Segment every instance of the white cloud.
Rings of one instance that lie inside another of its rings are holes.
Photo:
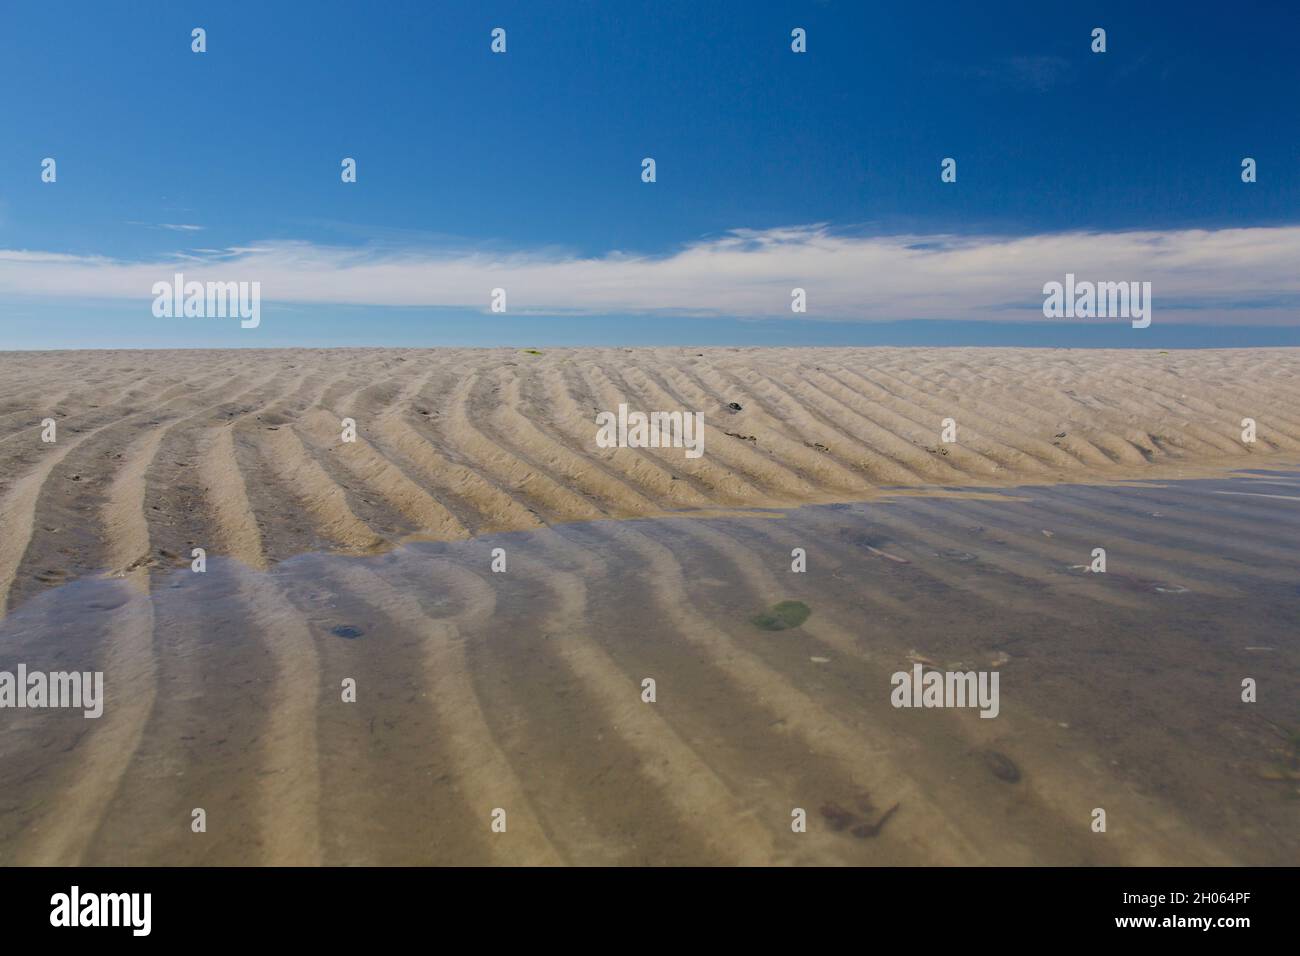
[[[611,252],[597,258],[540,252],[392,250],[264,241],[224,250],[203,250],[148,263],[50,253],[0,250],[0,294],[78,298],[137,298],[149,302],[152,284],[183,270],[187,280],[261,281],[263,302],[487,308],[491,288],[507,288],[510,312],[620,314],[677,313],[761,318],[790,317],[790,289],[807,289],[810,319],[882,320],[913,319],[1041,319],[1042,285],[1072,272],[1081,280],[1152,282],[1155,320],[1295,324],[1300,316],[1300,227],[1100,233],[1073,232],[1011,238],[955,235],[851,236],[816,225],[763,230],[740,230],[689,245],[670,255],[650,256]]]
[[[127,221],[127,225],[134,225],[167,230],[183,232],[202,231],[205,227],[200,225],[190,224],[156,223],[158,224],[135,221]]]

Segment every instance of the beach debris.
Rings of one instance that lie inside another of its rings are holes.
[[[822,805],[820,809],[821,814],[826,820],[831,829],[838,832],[843,830],[855,820],[854,814],[836,803],[828,802]]]
[[[330,633],[336,636],[347,639],[354,639],[361,636],[365,633],[361,628],[351,625],[339,625],[331,629]]]
[[[122,570],[115,572],[115,576],[122,576],[138,569],[146,567],[154,567],[158,565],[157,560],[150,555],[146,554],[138,557],[125,566]]]
[[[1009,757],[995,750],[983,750],[982,757],[985,765],[995,777],[1008,783],[1016,783],[1022,778],[1019,768]]]
[[[742,410],[742,406],[736,402],[730,402],[726,407],[733,412],[737,412]]]
[[[724,434],[741,440],[756,442],[756,436],[749,435],[749,436],[724,430]]]
[[[860,839],[865,839],[877,836],[885,824],[899,808],[900,804],[896,802],[876,819],[876,809],[868,794],[862,794],[854,800],[860,814],[848,809],[837,803],[829,802],[822,804],[820,811],[832,831],[841,832],[847,829],[854,836]]]
[[[910,560],[881,550],[867,544],[866,549],[873,554],[901,564],[911,564]]]
[[[852,835],[860,839],[875,837],[879,834],[884,825],[895,812],[899,809],[900,803],[896,802],[875,822],[864,822],[854,826],[851,830]]]
[[[1066,432],[1057,433],[1054,437],[1058,439],[1061,439],[1066,437]]]
[[[1000,651],[990,661],[990,667],[998,667],[1010,661],[1010,656],[1004,652]]]
[[[824,453],[829,453],[831,449],[819,442],[814,442],[810,443],[807,442],[804,444],[808,447],[814,448],[823,452]]]
[[[920,664],[938,668],[933,660],[919,653],[916,649],[908,651],[907,660],[915,664]]]
[[[815,663],[822,664],[826,664],[831,662],[829,658],[813,656],[814,657],[810,657],[810,661]]]
[[[1048,530],[1043,529],[1041,533],[1045,536],[1049,538],[1054,537],[1054,533]]]
[[[534,349],[524,349],[522,351],[527,354],[536,355],[541,355],[542,353],[541,351]]]
[[[910,560],[886,552],[876,547],[874,543],[885,543],[888,539],[881,536],[871,536],[858,532],[854,532],[847,529],[841,529],[839,533],[854,545],[862,548],[875,555],[903,564],[910,564]],[[844,506],[838,510],[847,510],[849,506]]]
[[[1246,651],[1263,651],[1268,652],[1276,650],[1272,647],[1258,646],[1248,646],[1243,649]]]
[[[1162,593],[1186,593],[1189,589],[1180,585],[1165,583],[1153,583],[1152,587],[1156,591]]]
[[[1256,772],[1256,776],[1263,780],[1274,781],[1300,781],[1300,771],[1283,767],[1277,768],[1265,768]]]
[[[972,553],[956,549],[947,549],[936,552],[937,555],[946,559],[961,562],[968,562],[976,559],[976,555]]]
[[[778,603],[768,610],[751,618],[749,622],[762,629],[772,631],[778,631],[798,627],[810,616],[810,609],[807,604],[799,601],[787,600]]]

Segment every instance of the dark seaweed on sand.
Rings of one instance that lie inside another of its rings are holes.
[[[810,608],[803,602],[786,600],[775,605],[767,611],[750,618],[750,622],[761,629],[772,631],[784,630],[800,626],[810,615]]]

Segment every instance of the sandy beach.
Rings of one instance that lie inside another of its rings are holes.
[[[4,353],[0,358],[0,581],[8,614],[0,624],[0,667],[102,669],[108,699],[101,719],[56,711],[10,711],[0,731],[0,863],[583,863],[1150,864],[1287,862],[1296,854],[1295,647],[1278,639],[1294,608],[1296,459],[1300,454],[1300,352],[1281,350],[1170,352],[920,349],[494,349]],[[889,674],[914,667],[999,669],[1005,691],[999,718],[891,708]],[[595,416],[619,408],[703,413],[704,454],[691,459],[679,448],[599,448]],[[812,611],[800,625],[768,633],[764,610],[787,600]],[[1236,702],[1241,673],[1270,679],[1257,709]],[[1108,574],[1080,571],[1098,543],[1112,555]],[[1112,814],[1104,840],[1088,828],[1095,807]],[[808,573],[790,574],[792,548],[809,552]],[[196,807],[211,821],[201,840],[189,826]],[[489,570],[494,548],[510,555],[506,574]],[[207,552],[207,572],[190,573],[193,548]],[[791,834],[793,808],[807,813],[807,833]],[[507,833],[489,829],[496,809],[510,813]],[[640,697],[646,676],[658,680],[658,702]],[[1242,442],[1243,418],[1256,420],[1257,442]]]
[[[779,349],[330,350],[7,353],[0,356],[0,459],[0,590],[6,606],[80,574],[185,564],[194,546],[259,567],[301,552],[320,550],[374,551],[410,536],[448,541],[576,521],[658,515],[689,509],[727,509],[857,500],[893,486],[959,487],[1182,476],[1300,454],[1300,351],[1285,349],[1179,352],[1000,349]],[[692,460],[675,448],[598,448],[594,416],[623,404],[639,410],[703,412],[706,453]],[[1256,443],[1241,441],[1243,417],[1257,421]],[[45,419],[57,422],[57,441],[40,441]],[[356,441],[341,441],[344,418],[356,421]],[[945,418],[954,421],[956,442],[941,441]]]

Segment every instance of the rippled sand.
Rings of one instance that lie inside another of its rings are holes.
[[[64,711],[0,711],[0,863],[1296,863],[1298,859],[1297,503],[1300,479],[1290,472],[1145,485],[1036,484],[1175,476],[1295,458],[1295,353],[1285,350],[1177,353],[821,349],[817,350],[327,351],[0,355],[0,578],[9,614],[0,624],[0,668],[104,669],[110,701],[98,722]],[[594,448],[594,413],[618,405],[706,413],[706,454]],[[1001,715],[891,708],[889,675],[922,666],[1000,671]],[[750,620],[781,599],[805,601],[812,616],[793,630],[765,632]],[[1107,575],[1082,572],[1096,546],[1109,551]],[[1239,442],[1241,417],[1259,420],[1259,444]],[[958,445],[938,442],[941,418],[958,420]],[[1259,703],[1240,703],[1242,678],[1259,680]],[[339,442],[340,418],[356,419],[359,442]],[[189,571],[191,547],[208,550],[207,573]],[[44,417],[58,420],[58,443],[39,442]],[[807,549],[808,573],[790,572],[792,548]],[[190,832],[193,808],[208,811],[208,833]],[[1089,829],[1094,807],[1108,810],[1107,834]],[[808,833],[790,832],[794,807],[808,812]],[[506,549],[508,571],[489,570],[494,547]],[[507,811],[507,833],[490,832],[493,809]],[[641,702],[644,678],[657,681],[657,702]],[[344,679],[356,680],[357,702],[340,700]]]
[[[304,554],[263,573],[218,557],[203,575],[180,569],[156,577],[150,598],[121,578],[85,579],[42,594],[0,623],[0,668],[105,668],[109,703],[97,722],[68,711],[6,711],[0,724],[0,861],[7,863],[651,864],[804,863],[919,864],[1294,864],[1300,856],[1296,622],[1300,475],[1280,474],[1105,489],[1064,485],[970,498],[906,497],[733,518],[602,521],[445,544],[421,543],[378,555]],[[922,667],[1000,673],[1000,714],[893,708],[890,675]],[[796,629],[765,631],[752,618],[783,600],[803,601],[812,612]],[[1107,574],[1082,571],[1097,546],[1108,549]],[[1243,676],[1259,681],[1259,703],[1239,701]],[[208,812],[208,833],[189,832],[194,807]],[[794,547],[808,552],[807,573],[789,570]],[[808,813],[807,833],[789,828],[796,807]],[[1092,811],[1106,809],[1107,833],[1092,832]],[[505,550],[506,572],[490,571],[493,548]],[[506,833],[489,828],[496,809],[506,811]],[[642,701],[644,679],[656,681],[656,701]],[[357,701],[342,700],[346,679],[355,681]]]
[[[856,500],[892,484],[959,486],[1176,474],[1300,453],[1300,349],[1173,352],[1004,349],[780,349],[729,349],[417,350],[232,350],[0,353],[0,591],[6,607],[54,582],[86,572],[178,563],[196,545],[258,567],[300,552],[330,548],[371,551],[413,533],[441,540],[609,517],[650,516],[675,510]],[[595,414],[622,404],[644,411],[700,410],[706,422],[706,453],[689,460],[680,449],[599,449],[595,442]],[[1241,443],[1241,420],[1258,421],[1258,443]],[[59,442],[41,443],[41,421],[58,422]],[[341,419],[356,420],[358,441],[341,443]],[[957,443],[939,441],[944,418],[957,421]]]

